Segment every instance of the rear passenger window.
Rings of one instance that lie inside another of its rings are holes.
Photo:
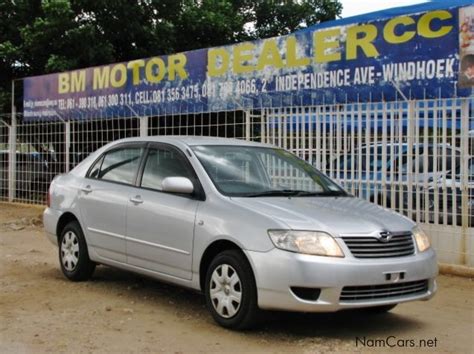
[[[132,185],[139,166],[141,156],[143,152],[143,148],[124,148],[122,149],[117,149],[105,154],[103,161],[100,167],[100,172],[95,177],[91,175],[94,173],[95,165],[91,172],[90,177],[108,181],[124,183]]]

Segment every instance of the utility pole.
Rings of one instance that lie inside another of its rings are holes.
[[[13,202],[16,197],[16,161],[17,157],[16,150],[16,143],[17,123],[16,118],[15,95],[15,82],[16,81],[12,80],[11,97],[11,123],[9,129],[9,160],[8,171],[8,201]]]

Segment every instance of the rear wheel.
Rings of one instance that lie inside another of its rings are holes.
[[[72,221],[65,226],[61,233],[59,241],[59,259],[62,272],[69,280],[76,281],[81,281],[89,279],[92,275],[96,265],[90,259],[88,253],[87,246],[81,227],[77,221]]]
[[[257,303],[257,293],[254,276],[251,267],[244,255],[239,250],[228,250],[217,255],[211,263],[206,273],[205,292],[207,306],[216,322],[222,326],[227,328],[238,329],[245,329],[255,325],[259,311]]]

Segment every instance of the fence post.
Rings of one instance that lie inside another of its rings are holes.
[[[8,198],[9,202],[13,202],[16,197],[16,162],[17,158],[16,151],[17,124],[16,119],[16,111],[15,107],[12,102],[11,123],[9,129],[9,157],[8,162],[9,160],[8,173]]]
[[[68,173],[70,168],[70,148],[71,142],[70,125],[70,121],[66,121],[65,124],[65,152],[64,150],[65,156],[65,173]]]
[[[413,214],[413,202],[412,198],[413,184],[413,167],[414,135],[416,121],[415,110],[415,101],[412,100],[408,101],[407,122],[407,166],[406,170],[407,182],[407,195],[408,201],[407,212],[410,218]],[[402,193],[404,193],[404,188],[402,188]]]
[[[266,134],[265,129],[266,125],[265,114],[265,108],[263,108],[261,109],[260,118],[260,133],[261,137],[260,142],[262,143],[266,143]]]
[[[245,111],[245,140],[250,141],[251,139],[251,133],[250,135],[251,129],[251,114],[249,110]]]
[[[146,116],[139,118],[140,132],[140,137],[147,137],[148,135],[148,117]]]
[[[473,251],[467,249],[468,245],[469,217],[470,218],[468,206],[468,180],[469,176],[468,169],[469,147],[469,109],[470,99],[463,99],[461,109],[461,128],[460,132],[461,136],[461,186],[461,248],[459,263],[464,266],[467,262],[467,253]],[[455,178],[454,173],[452,178]],[[471,225],[472,228],[474,225]]]

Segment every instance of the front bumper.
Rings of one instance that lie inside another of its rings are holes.
[[[268,252],[246,251],[255,275],[258,292],[258,303],[260,308],[304,312],[331,312],[346,309],[386,305],[417,300],[427,300],[435,294],[437,287],[435,279],[438,270],[435,252],[431,248],[427,251],[409,256],[396,258],[366,259],[359,259],[352,257],[338,258],[314,256],[294,253],[281,250],[276,248]],[[364,286],[394,284],[427,280],[427,291],[409,295],[398,295],[390,296],[380,299],[369,299],[353,301],[340,301],[342,289],[346,286]],[[292,287],[316,288],[321,290],[319,297],[316,301],[304,300],[296,296],[290,289]],[[386,273],[403,273],[403,280],[387,280]]]

